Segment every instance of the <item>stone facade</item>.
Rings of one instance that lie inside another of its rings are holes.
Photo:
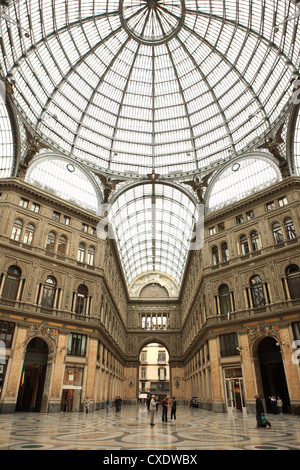
[[[160,343],[169,352],[170,392],[180,402],[187,402],[195,396],[203,408],[219,411],[239,410],[254,411],[254,392],[264,395],[270,384],[264,383],[262,359],[269,353],[264,348],[270,338],[274,354],[286,380],[289,405],[300,404],[300,370],[294,352],[295,328],[300,322],[300,299],[291,294],[287,272],[289,265],[300,266],[300,212],[299,208],[300,178],[292,177],[243,200],[206,216],[203,250],[189,252],[184,279],[177,299],[174,295],[158,297],[130,297],[123,275],[115,240],[100,240],[94,231],[99,219],[93,214],[15,178],[0,180],[0,247],[0,308],[1,338],[5,344],[5,358],[2,362],[1,413],[12,412],[19,409],[56,412],[66,407],[73,411],[83,409],[83,401],[88,396],[91,410],[102,408],[107,397],[113,398],[119,394],[126,403],[136,403],[138,395],[140,351],[149,343]],[[282,239],[274,241],[274,223],[282,226]],[[20,386],[24,363],[26,384]],[[292,220],[292,225],[285,231],[286,220]],[[47,359],[43,359],[41,346],[47,351]],[[49,233],[54,234],[53,243],[49,239]],[[15,221],[21,221],[19,228]]]

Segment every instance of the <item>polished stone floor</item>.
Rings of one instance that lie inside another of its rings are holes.
[[[178,406],[176,421],[162,423],[160,409],[155,415],[155,426],[150,427],[150,414],[147,410],[145,405],[124,405],[118,414],[112,407],[107,414],[105,410],[87,413],[65,413],[51,414],[29,413],[4,414],[0,415],[0,450],[99,450],[110,451],[139,450],[184,451],[188,452],[206,450],[300,450],[300,418],[285,414],[283,418],[278,415],[267,415],[272,424],[272,429],[256,429],[255,415],[213,413],[199,409],[191,409],[187,406]]]

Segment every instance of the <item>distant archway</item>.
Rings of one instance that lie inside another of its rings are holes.
[[[49,351],[47,343],[43,339],[35,336],[28,344],[24,360],[23,369],[17,401],[16,410],[25,412],[28,411],[38,412],[42,411],[42,403],[45,381],[48,359],[48,355]]]
[[[261,380],[267,411],[271,414],[272,410],[270,396],[279,396],[283,402],[283,411],[288,411],[288,407],[290,404],[289,396],[285,374],[280,348],[277,341],[272,337],[270,336],[262,339],[257,348],[257,352],[259,360]]]
[[[170,397],[170,378],[169,355],[167,348],[160,343],[151,342],[144,345],[140,352],[139,359],[139,399],[141,403],[146,403],[150,396],[154,394],[160,399],[164,396]]]

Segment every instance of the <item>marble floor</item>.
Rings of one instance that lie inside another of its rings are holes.
[[[130,450],[138,450],[183,451],[188,452],[206,450],[300,450],[300,419],[287,414],[282,418],[278,415],[267,415],[272,424],[272,429],[261,428],[257,429],[254,415],[213,413],[199,409],[191,409],[187,406],[178,406],[176,421],[162,423],[160,409],[155,415],[155,426],[150,427],[150,414],[147,410],[145,405],[124,405],[118,414],[112,407],[107,414],[105,410],[87,413],[64,413],[50,414],[30,413],[0,414],[0,450],[97,450],[115,452]]]

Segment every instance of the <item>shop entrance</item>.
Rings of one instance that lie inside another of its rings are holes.
[[[229,368],[224,370],[224,374],[226,394],[226,398],[227,408],[228,412],[233,411],[242,412],[246,412],[244,391],[242,373],[241,368]]]
[[[270,397],[274,396],[275,397],[279,396],[283,402],[283,411],[287,412],[290,405],[289,395],[287,385],[283,363],[280,348],[275,339],[271,337],[267,337],[260,342],[257,350],[259,358],[261,377],[263,388],[263,392],[266,404],[267,412],[272,413],[272,407]]]
[[[42,407],[42,402],[48,358],[48,347],[45,341],[35,336],[28,344],[23,365],[23,371],[20,384],[16,407],[16,411],[25,411],[40,412]]]

